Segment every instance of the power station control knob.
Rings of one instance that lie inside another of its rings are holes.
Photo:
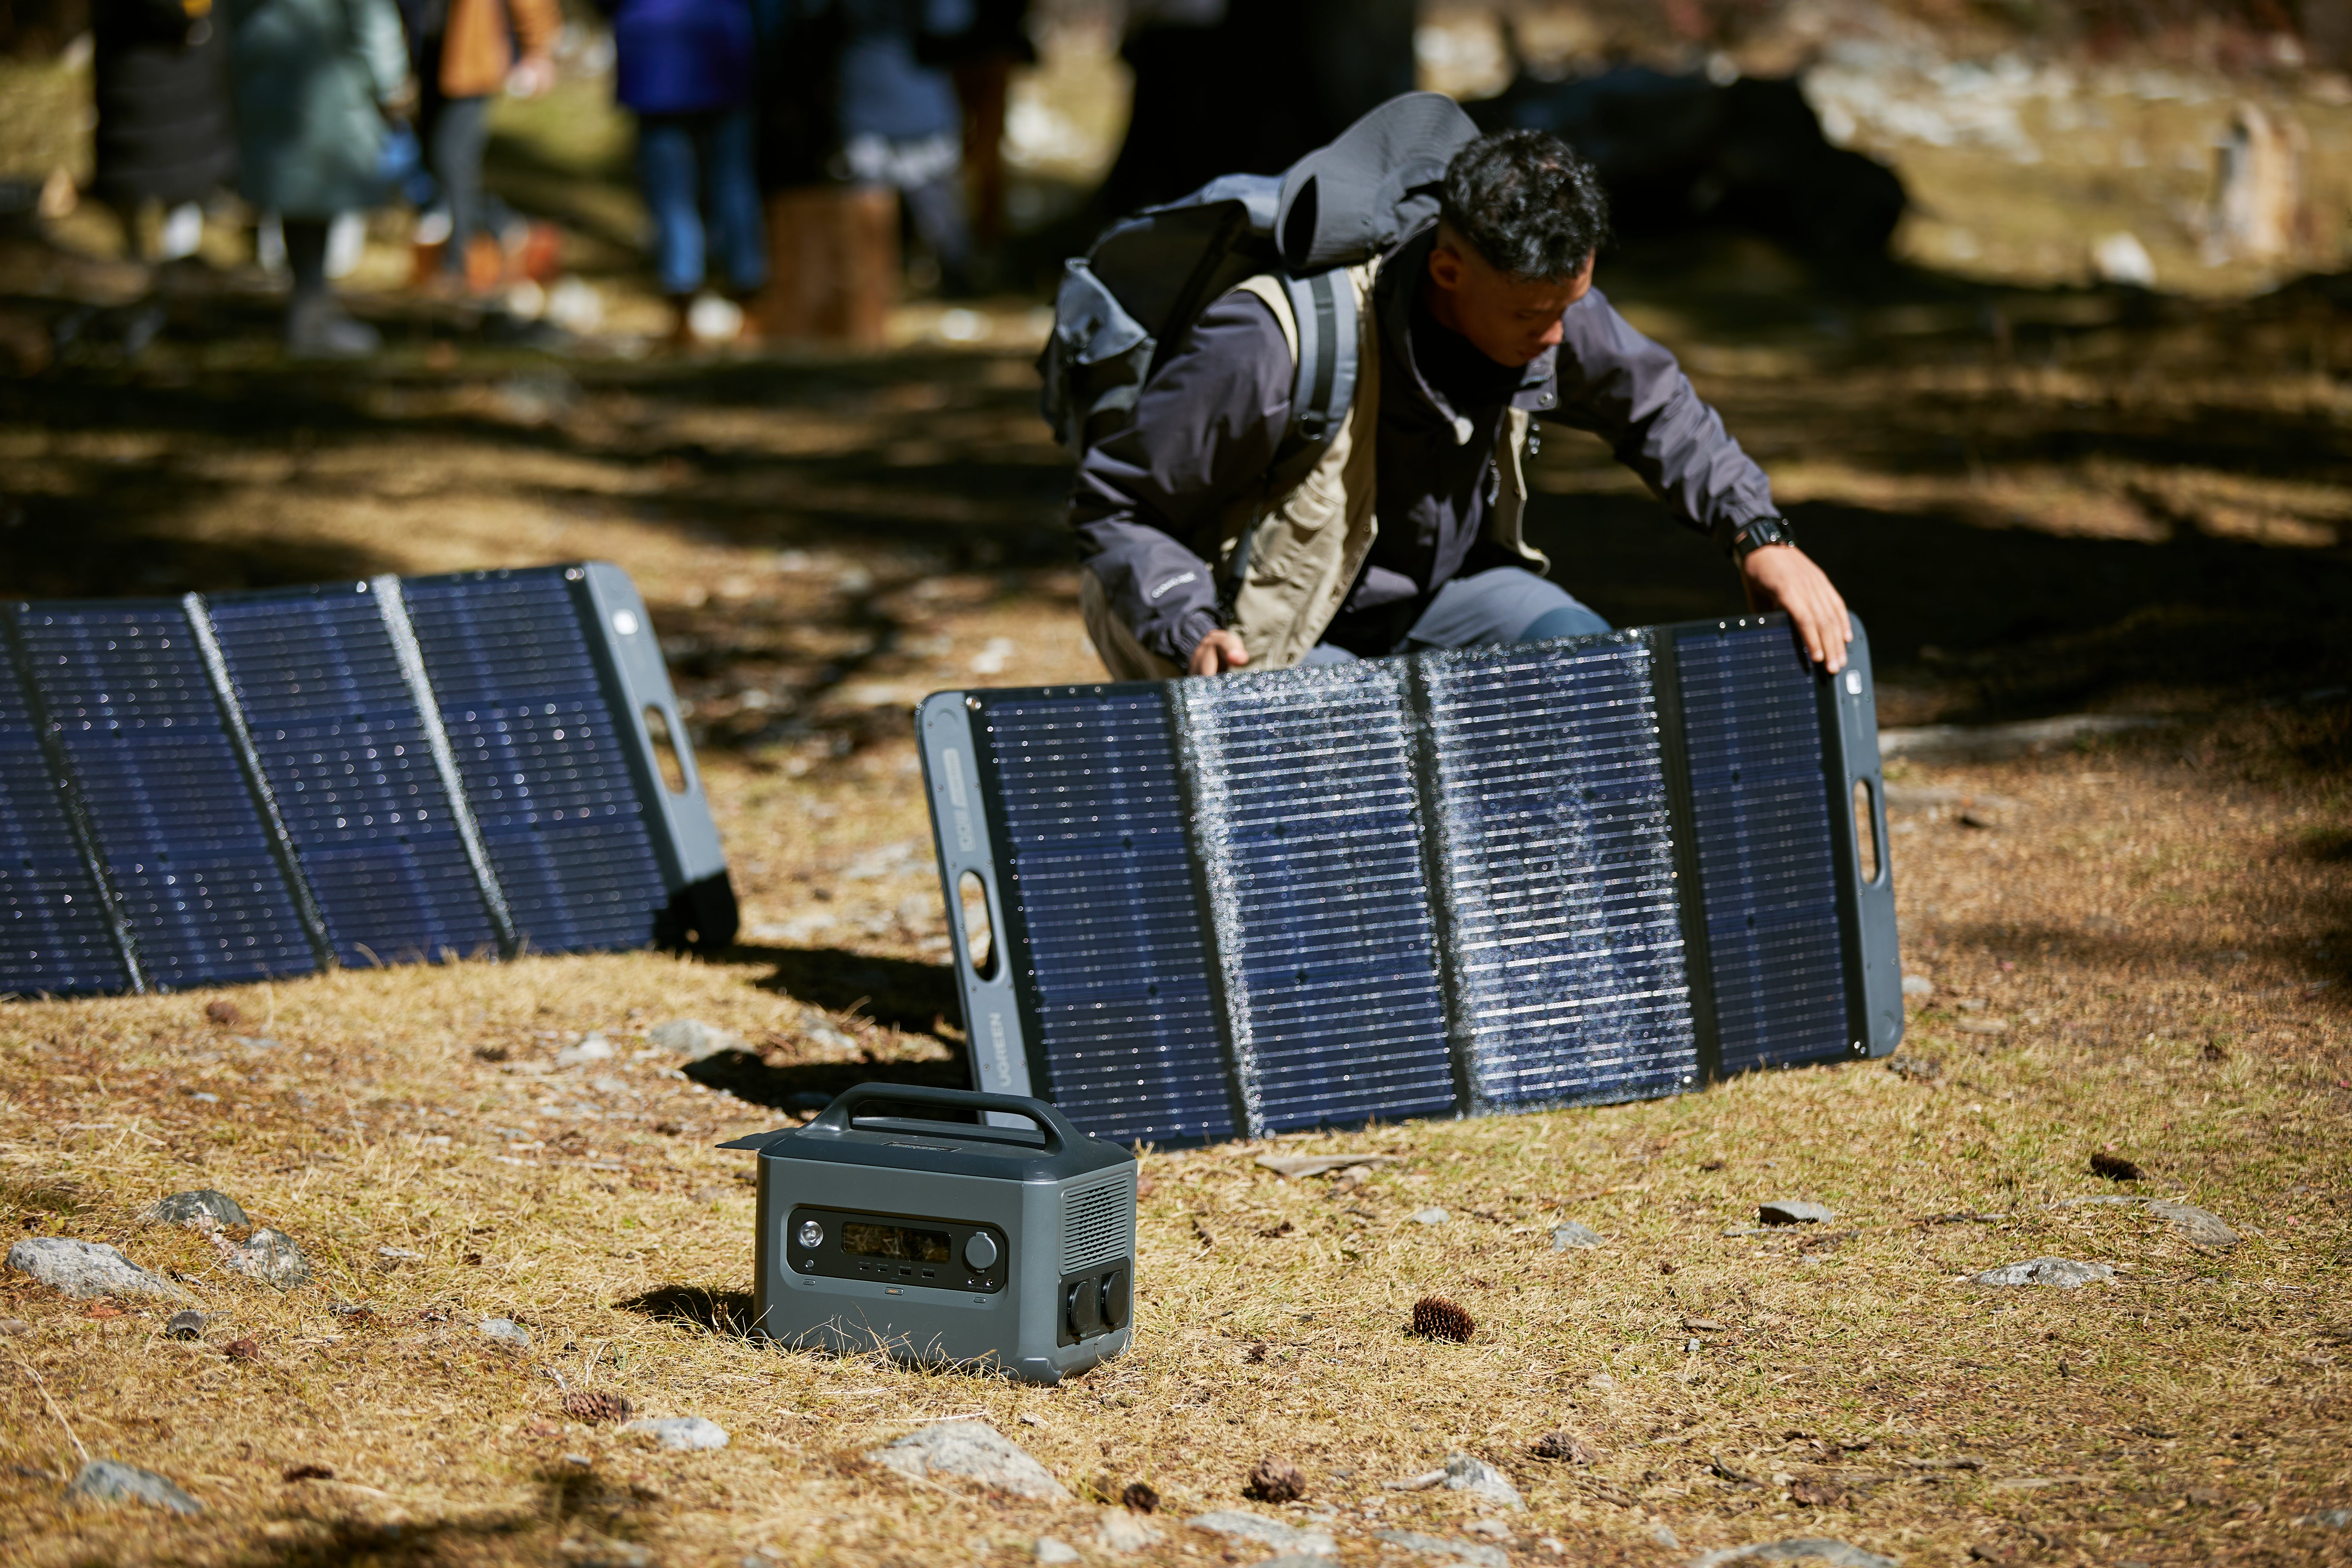
[[[976,1271],[985,1271],[998,1260],[1000,1254],[996,1242],[986,1233],[976,1233],[968,1239],[963,1250],[964,1258],[969,1268]]]

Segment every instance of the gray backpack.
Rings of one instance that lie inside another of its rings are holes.
[[[1086,257],[1068,259],[1056,299],[1054,330],[1039,360],[1042,412],[1064,447],[1076,456],[1130,424],[1138,396],[1208,305],[1248,278],[1265,273],[1279,279],[1288,297],[1299,337],[1289,424],[1269,471],[1269,495],[1287,494],[1319,460],[1353,399],[1359,342],[1355,296],[1343,270],[1382,253],[1434,213],[1445,166],[1478,132],[1453,99],[1418,91],[1391,99],[1281,175],[1228,174],[1176,201],[1146,209],[1107,228]],[[1228,606],[1245,574],[1255,524],[1250,524],[1227,561],[1221,599]]]

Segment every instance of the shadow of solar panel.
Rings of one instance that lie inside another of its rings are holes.
[[[624,745],[562,567],[541,569],[407,580],[403,592],[472,810],[520,937],[538,951],[588,951],[643,946],[670,899]]]
[[[1844,953],[1815,680],[1788,629],[1776,626],[1683,630],[1676,645],[1696,848],[1723,1073],[1842,1057],[1849,1053]]]
[[[127,989],[131,982],[107,918],[99,888],[81,858],[61,792],[50,776],[28,696],[0,637],[0,993],[71,994]]]
[[[99,849],[147,973],[160,986],[175,987],[309,972],[317,963],[262,819],[247,785],[185,613],[178,603],[119,601],[37,605],[21,612],[17,626],[74,774]]]
[[[1667,795],[1646,640],[1633,636],[1435,656],[1421,661],[1433,742],[1438,838],[1457,1013],[1474,1099],[1499,1109],[1666,1094],[1695,1081],[1699,1063],[1685,970]]]
[[[1056,1104],[1093,1135],[1117,1141],[1195,1141],[1227,1137],[1235,1132],[1193,859],[1189,849],[1164,688],[1118,686],[981,699],[978,729],[1004,843],[1007,962],[1021,967],[1045,1087]]]
[[[421,959],[447,950],[465,954],[496,947],[497,939],[375,593],[364,583],[223,597],[210,605],[215,634],[245,711],[248,732],[341,963],[353,964]]]
[[[1432,917],[1422,865],[1423,836],[1399,664],[1369,661],[1233,680],[1187,681],[1177,686],[1199,837],[1206,867],[1242,1098],[1265,1128],[1276,1131],[1450,1110],[1455,1098]]]

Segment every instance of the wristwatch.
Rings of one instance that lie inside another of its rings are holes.
[[[1743,526],[1735,536],[1732,552],[1735,561],[1743,563],[1755,550],[1772,545],[1795,545],[1796,540],[1793,526],[1784,518],[1775,515],[1767,515],[1753,520]]]

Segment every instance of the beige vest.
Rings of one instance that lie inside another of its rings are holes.
[[[1240,497],[1223,521],[1218,559],[1219,582],[1242,532],[1252,518],[1260,518],[1245,580],[1236,596],[1230,626],[1251,654],[1250,672],[1295,665],[1318,642],[1341,606],[1377,537],[1375,459],[1382,363],[1372,285],[1378,260],[1347,270],[1355,293],[1360,334],[1356,384],[1349,409],[1319,461],[1290,492],[1271,500],[1262,489]],[[1523,542],[1522,523],[1527,490],[1521,458],[1532,420],[1525,410],[1511,407],[1498,433],[1495,454],[1501,486],[1486,525],[1486,534],[1539,574],[1549,574],[1549,559]],[[1081,604],[1094,644],[1115,679],[1166,679],[1184,672],[1147,652],[1112,612],[1098,583],[1089,572],[1081,578]],[[1277,279],[1261,275],[1237,285],[1264,301],[1278,321],[1296,363],[1299,349],[1297,327],[1287,295]]]

